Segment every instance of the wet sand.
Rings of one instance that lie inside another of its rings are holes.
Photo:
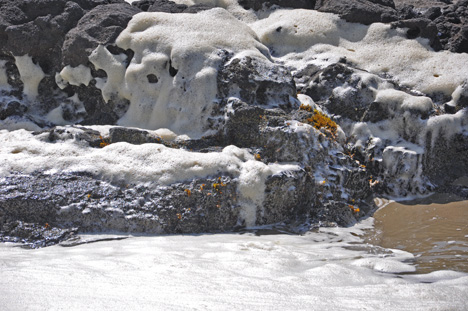
[[[366,237],[367,242],[387,248],[401,249],[415,254],[415,264],[417,268],[417,273],[426,273],[438,270],[450,270],[468,272],[468,201],[460,201],[455,197],[442,194],[438,194],[427,198],[415,201],[401,202],[390,202],[386,200],[377,200],[382,207],[374,214],[375,222],[375,227]]]

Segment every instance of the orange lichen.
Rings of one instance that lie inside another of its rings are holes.
[[[183,190],[186,192],[188,196],[191,196],[191,190],[187,189]]]
[[[218,177],[218,181],[217,183],[213,183],[212,185],[214,189],[218,192],[219,192],[221,187],[225,187],[227,185],[221,181],[221,177]]]
[[[312,107],[308,105],[302,104],[301,105],[299,108],[299,109],[304,110],[310,112],[312,112]]]
[[[327,130],[333,134],[335,134],[337,129],[337,124],[326,115],[323,113],[315,109],[314,111],[314,115],[311,117],[307,119],[307,122],[312,125],[317,129],[319,130],[323,128]]]
[[[101,149],[102,148],[103,148],[109,145],[110,145],[109,139],[107,138],[103,138],[101,135],[100,137],[101,141],[99,145]]]

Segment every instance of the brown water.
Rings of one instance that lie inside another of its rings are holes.
[[[385,200],[377,200],[379,205],[385,205],[374,214],[375,222],[375,228],[366,237],[367,242],[387,248],[401,249],[415,254],[415,262],[418,273],[425,273],[437,270],[450,270],[468,272],[468,201],[459,201],[453,196],[439,194],[422,200],[410,202],[389,202]]]

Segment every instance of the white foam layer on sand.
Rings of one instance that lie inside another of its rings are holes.
[[[392,273],[409,271],[415,268],[410,263],[412,255],[404,252],[376,247],[361,242],[362,229],[371,226],[370,218],[366,223],[350,228],[325,229],[302,236],[279,234],[275,235],[231,234],[141,237],[69,247],[54,246],[33,251],[13,247],[7,244],[0,244],[0,267],[2,274],[0,281],[0,299],[9,310],[28,309],[40,309],[159,310],[362,310],[462,310],[467,308],[466,293],[468,286],[468,274],[449,271],[440,271],[425,275],[396,275]],[[89,241],[94,236],[85,236]]]

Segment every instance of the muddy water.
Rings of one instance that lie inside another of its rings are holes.
[[[437,270],[450,270],[468,272],[468,201],[458,201],[456,197],[439,194],[422,200],[409,202],[395,202],[377,199],[377,203],[382,206],[374,215],[375,221],[375,227],[366,238],[367,242],[387,248],[401,249],[413,253],[415,257],[415,263],[418,273],[425,273]]]

